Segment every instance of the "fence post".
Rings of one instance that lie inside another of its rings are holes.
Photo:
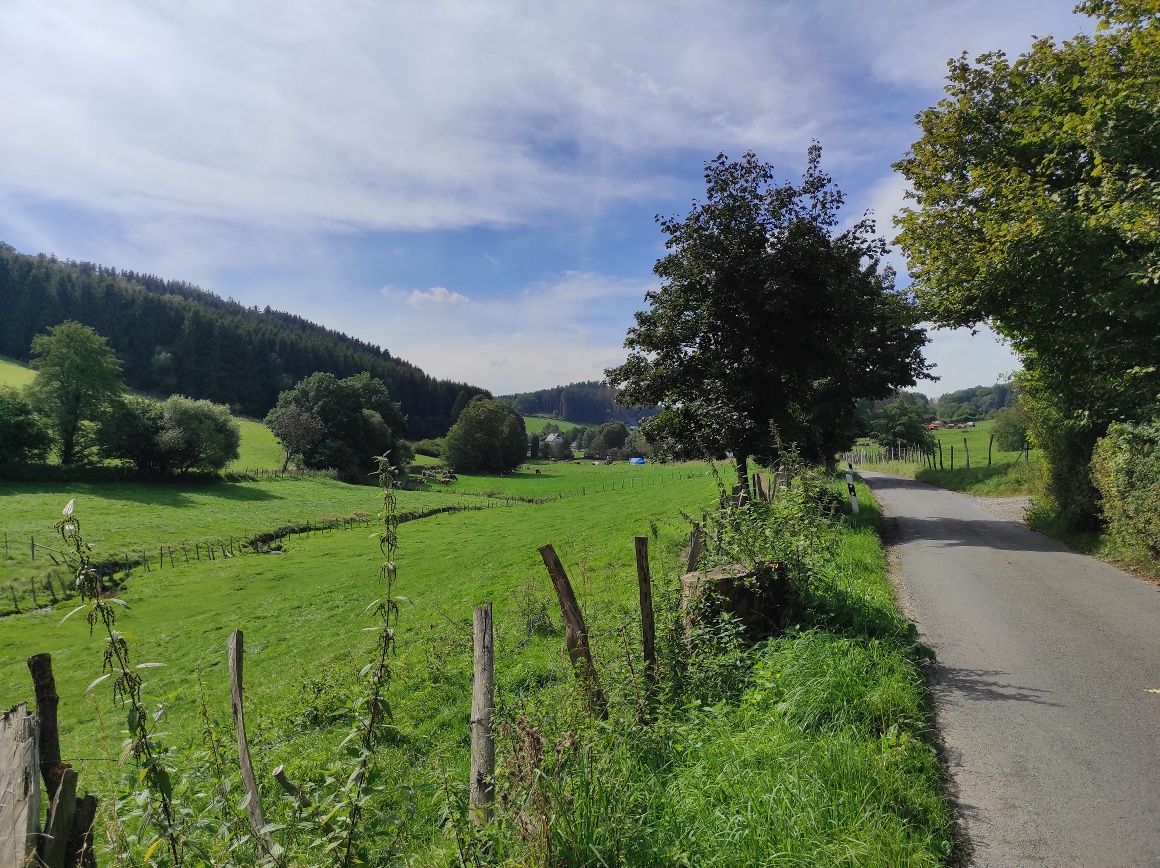
[[[634,538],[642,625],[642,641],[646,683],[646,702],[650,702],[654,689],[657,671],[657,664],[655,646],[655,626],[651,584],[651,576],[648,558],[648,538],[640,536]]]
[[[608,714],[607,703],[600,687],[597,673],[591,655],[587,631],[580,608],[567,575],[551,544],[546,544],[538,549],[551,578],[557,594],[566,628],[566,643],[570,659],[576,676],[585,686],[591,708],[600,719],[607,720]]]
[[[700,524],[694,524],[693,529],[690,534],[690,547],[687,565],[686,572],[694,572],[697,567],[701,552],[703,540],[703,532]]]
[[[256,838],[268,844],[268,837],[261,831],[265,825],[261,809],[259,792],[250,758],[244,718],[243,695],[243,657],[244,647],[242,630],[234,630],[228,640],[229,672],[232,710],[237,732],[240,769],[244,787],[248,796],[247,809]]]
[[[964,445],[965,465],[966,469],[970,469],[970,462],[969,449],[968,442],[966,437],[963,438]]]
[[[473,646],[474,658],[472,704],[470,722],[470,795],[473,822],[483,824],[492,820],[492,804],[494,797],[494,780],[495,751],[492,729],[492,716],[494,708],[494,654],[492,604],[488,603],[475,607],[473,615]]]
[[[988,449],[988,455],[987,466],[990,467],[992,463],[992,447],[995,439],[993,433],[990,434]]]

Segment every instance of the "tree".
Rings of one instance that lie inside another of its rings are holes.
[[[871,432],[874,439],[883,446],[895,446],[899,444],[927,449],[933,448],[934,438],[924,426],[925,420],[921,409],[914,404],[898,398],[877,413],[871,423]]]
[[[629,434],[627,427],[623,422],[617,421],[602,424],[599,428],[599,436],[610,449],[623,449]]]
[[[278,414],[269,427],[282,445],[284,453],[283,473],[288,468],[290,461],[296,458],[302,459],[306,451],[321,439],[326,430],[325,424],[309,410],[292,404]]]
[[[529,435],[528,445],[529,447],[529,455],[531,459],[539,459],[540,444],[540,440],[537,434],[534,433]]]
[[[96,420],[103,407],[123,390],[120,375],[121,365],[103,337],[92,329],[74,321],[66,321],[33,338],[31,349],[37,373],[31,388],[37,408],[47,417],[57,436],[61,465],[72,465],[78,456],[77,435],[82,422]]]
[[[517,468],[526,456],[527,433],[523,418],[509,403],[477,396],[465,407],[445,438],[443,457],[452,468],[461,472],[502,472]]]
[[[407,424],[398,404],[391,400],[383,383],[366,372],[340,380],[328,373],[319,372],[311,375],[280,395],[276,406],[267,416],[266,423],[276,435],[285,425],[287,430],[298,433],[312,425],[305,417],[316,419],[324,428],[317,438],[301,437],[289,445],[283,440],[283,450],[293,450],[309,468],[333,468],[350,477],[362,476],[372,468],[374,456],[389,452],[396,463],[403,464],[412,457],[401,438]]]
[[[37,417],[31,403],[17,390],[9,387],[0,387],[0,462],[27,463],[37,463],[44,462],[52,446],[51,434]]]
[[[1160,389],[1160,297],[1160,194],[1157,125],[1160,121],[1160,0],[1087,0],[1077,9],[1098,19],[1094,36],[1081,35],[1060,44],[1043,38],[1012,62],[999,51],[981,56],[973,65],[964,56],[950,63],[946,99],[919,115],[922,137],[897,167],[911,183],[914,206],[901,216],[899,241],[908,257],[916,291],[929,317],[944,326],[973,326],[984,321],[1012,342],[1027,372],[1019,379],[1033,434],[1047,461],[1050,491],[1064,520],[1075,530],[1094,526],[1098,499],[1088,471],[1093,446],[1112,421],[1146,419]]]
[[[129,461],[140,470],[159,473],[218,472],[239,455],[240,427],[224,405],[175,395],[162,402],[130,396],[123,397],[114,402],[102,416],[96,438],[100,455],[107,459]]]
[[[873,223],[864,219],[849,231],[833,234],[843,195],[820,169],[821,148],[813,144],[801,185],[773,183],[773,169],[749,153],[736,163],[721,155],[705,165],[706,197],[683,218],[658,219],[669,252],[653,268],[662,285],[645,295],[651,309],[638,313],[625,341],[630,354],[625,364],[605,371],[610,386],[623,388],[620,399],[629,404],[663,407],[641,427],[651,441],[665,443],[674,454],[733,453],[743,485],[750,456],[775,461],[784,445],[794,444],[810,458],[833,460],[833,454],[851,432],[858,397],[882,397],[926,374],[921,349],[928,339],[918,325],[917,306],[893,288],[893,272],[879,267],[885,243],[873,236]]]
[[[995,441],[995,445],[1002,451],[1021,451],[1028,441],[1028,427],[1026,418],[1018,404],[999,411],[995,416],[992,431]]]
[[[240,426],[232,418],[228,407],[205,400],[196,400],[174,394],[162,404],[162,420],[158,443],[165,458],[168,470],[183,474],[190,471],[217,472],[239,456]]]

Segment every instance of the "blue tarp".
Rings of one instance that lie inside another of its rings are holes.
[[[630,458],[630,462],[634,464],[642,465],[646,463],[646,459],[638,457]]]

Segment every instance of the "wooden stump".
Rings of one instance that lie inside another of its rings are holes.
[[[741,564],[732,564],[705,571],[690,572],[681,577],[682,599],[686,636],[690,635],[697,624],[706,622],[725,612],[737,617],[752,638],[760,638],[771,635],[781,626],[781,617],[791,600],[791,592],[785,565],[763,561],[753,567]]]

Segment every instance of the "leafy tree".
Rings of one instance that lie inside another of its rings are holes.
[[[651,309],[638,313],[625,341],[630,356],[623,365],[605,371],[610,385],[624,388],[621,397],[626,403],[664,407],[641,425],[647,436],[677,453],[733,452],[740,480],[746,480],[748,459],[776,460],[784,444],[794,443],[808,458],[829,460],[850,434],[858,397],[881,398],[926,372],[920,349],[927,342],[914,304],[893,289],[893,272],[879,267],[885,248],[867,219],[841,234],[833,234],[843,195],[820,167],[821,149],[816,143],[809,150],[808,168],[800,186],[773,183],[773,169],[749,153],[736,163],[721,155],[705,165],[706,197],[683,218],[658,219],[669,251],[653,268],[662,286],[645,294]]]
[[[478,396],[465,407],[445,438],[443,457],[450,466],[459,472],[500,472],[514,469],[522,462],[526,454],[527,434],[523,417],[508,403]]]
[[[281,411],[270,425],[272,431],[282,445],[284,453],[283,473],[294,458],[302,459],[305,453],[320,440],[327,430],[325,424],[307,408],[291,405]]]
[[[926,449],[933,448],[934,438],[924,426],[926,421],[921,409],[914,404],[898,398],[877,413],[871,423],[872,436],[882,446],[895,446],[899,444]]]
[[[629,434],[627,427],[623,422],[617,421],[602,424],[599,429],[599,436],[606,443],[609,448],[616,449],[623,449]]]
[[[96,438],[100,455],[107,459],[130,461],[140,470],[161,473],[218,472],[239,455],[240,428],[225,405],[175,395],[162,402],[129,396],[123,397],[113,403],[102,416]]]
[[[132,396],[121,396],[110,403],[102,414],[96,435],[96,445],[101,459],[127,461],[142,471],[163,473],[168,471],[168,461],[159,442],[164,418],[161,402]]]
[[[540,442],[539,436],[534,433],[529,436],[528,442],[529,450],[529,455],[531,459],[535,459],[539,458]]]
[[[51,433],[37,417],[31,404],[18,390],[8,387],[0,387],[0,462],[27,463],[44,463],[52,445]]]
[[[123,387],[120,377],[121,365],[103,337],[90,328],[73,321],[66,321],[33,338],[31,350],[37,373],[30,390],[38,409],[49,421],[57,436],[61,464],[72,465],[78,457],[77,434],[83,422],[96,420],[104,407],[122,392]]]
[[[311,375],[279,396],[277,404],[266,417],[266,423],[277,436],[284,416],[311,417],[322,423],[323,431],[313,442],[298,441],[297,452],[306,466],[322,469],[333,468],[350,477],[360,477],[371,469],[374,456],[390,452],[394,461],[404,463],[412,457],[401,439],[407,423],[398,406],[389,396],[383,382],[365,373],[339,380],[329,373],[321,372]]]
[[[1000,51],[981,56],[973,65],[964,56],[950,63],[946,99],[918,116],[923,136],[897,166],[912,184],[914,206],[900,217],[900,242],[909,259],[915,289],[928,315],[941,326],[972,326],[984,321],[1010,340],[1025,365],[1021,383],[1034,438],[1047,458],[1050,490],[1062,516],[1074,530],[1094,525],[1097,500],[1088,469],[1093,446],[1112,421],[1144,419],[1160,388],[1160,296],[1154,289],[1160,278],[1160,136],[1160,0],[1086,0],[1077,9],[1098,19],[1094,36],[1081,35],[1060,44],[1043,38],[1012,62]]]
[[[183,474],[190,471],[218,472],[239,455],[240,437],[240,426],[233,420],[228,407],[205,400],[196,400],[174,394],[162,404],[162,422],[158,441],[169,471]]]
[[[1021,451],[1028,440],[1028,426],[1026,416],[1017,404],[999,411],[994,418],[992,433],[995,439],[995,445],[1002,451]]]

